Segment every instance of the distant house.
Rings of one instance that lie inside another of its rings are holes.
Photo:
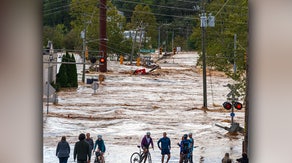
[[[48,41],[48,43],[47,48],[43,50],[43,85],[45,85],[47,81],[50,83],[54,82],[54,83],[56,82],[57,66],[58,65],[51,63],[47,63],[51,61],[56,61],[57,55],[58,54],[54,53],[53,44],[51,41]]]
[[[145,36],[146,32],[143,30],[137,30],[139,31],[133,30],[127,30],[122,34],[124,34],[124,38],[127,39],[133,39],[134,41],[135,37],[136,34],[136,42],[137,42],[139,43],[144,41],[145,40]]]

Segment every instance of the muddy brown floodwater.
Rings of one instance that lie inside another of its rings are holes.
[[[220,105],[226,100],[226,96],[230,91],[225,85],[233,82],[220,73],[210,72],[207,77],[208,110],[202,110],[203,94],[202,76],[199,69],[195,66],[198,56],[196,53],[181,53],[170,58],[158,61],[160,68],[146,75],[132,75],[133,70],[144,67],[140,67],[125,65],[121,65],[116,61],[108,61],[108,66],[109,72],[104,73],[106,80],[98,87],[97,94],[93,95],[92,85],[80,83],[77,89],[63,90],[58,93],[58,105],[49,104],[49,114],[46,114],[46,104],[44,101],[43,128],[43,141],[44,163],[56,163],[58,160],[55,154],[56,145],[64,134],[71,147],[70,157],[68,162],[73,162],[73,154],[74,145],[77,140],[80,133],[90,132],[95,142],[97,134],[103,135],[107,150],[105,154],[106,163],[129,163],[131,154],[139,149],[135,146],[141,143],[139,142],[148,130],[150,132],[155,144],[154,151],[151,151],[153,163],[159,163],[161,156],[157,144],[158,139],[162,137],[162,132],[167,132],[167,136],[171,139],[172,146],[170,163],[178,162],[179,156],[179,147],[175,144],[180,142],[182,135],[186,133],[192,132],[195,143],[198,147],[194,149],[194,162],[198,162],[211,163],[220,162],[226,152],[230,153],[231,158],[235,159],[241,156],[243,136],[242,134],[230,134],[225,130],[214,125],[219,124],[223,126],[230,127],[230,112],[223,109]],[[234,120],[244,127],[244,109],[235,113]],[[86,77],[95,76],[99,74],[86,74]],[[78,64],[78,71],[81,72],[82,67]]]

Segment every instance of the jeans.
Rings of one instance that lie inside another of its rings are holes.
[[[59,163],[67,163],[68,157],[59,157]]]

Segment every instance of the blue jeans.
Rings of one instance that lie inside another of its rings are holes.
[[[68,157],[59,157],[59,163],[67,163]]]

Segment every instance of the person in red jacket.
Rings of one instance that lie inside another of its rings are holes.
[[[143,138],[141,142],[141,148],[143,149],[143,153],[144,153],[142,157],[142,161],[141,159],[142,162],[144,159],[144,163],[146,162],[147,158],[148,157],[144,157],[148,155],[149,149],[150,144],[152,148],[154,151],[153,141],[150,135],[151,135],[150,132],[147,132],[145,136]]]

